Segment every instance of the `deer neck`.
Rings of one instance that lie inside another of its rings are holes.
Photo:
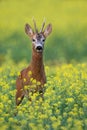
[[[31,65],[32,73],[33,71],[34,75],[41,74],[43,69],[43,52],[39,52],[41,53],[36,52],[36,49],[35,51],[33,47],[32,52],[32,56]]]

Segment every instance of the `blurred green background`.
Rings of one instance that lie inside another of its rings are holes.
[[[13,61],[17,62],[17,63],[23,60],[25,60],[29,62],[31,58],[31,42],[27,36],[26,35],[24,29],[25,23],[29,23],[32,27],[33,25],[32,18],[33,16],[36,20],[38,28],[40,29],[44,16],[46,19],[46,24],[51,23],[52,23],[53,29],[52,34],[47,38],[45,46],[44,54],[44,58],[45,62],[49,62],[54,63],[59,62],[57,63],[62,63],[66,62],[69,63],[74,61],[79,62],[86,62],[87,60],[87,1],[85,0],[0,0],[0,63],[2,63],[9,57],[13,59]]]

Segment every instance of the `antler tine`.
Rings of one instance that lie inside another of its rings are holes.
[[[44,19],[40,32],[42,32],[45,25],[46,20]]]
[[[34,26],[36,34],[37,32],[38,34],[37,26],[36,28],[36,23],[33,17]]]

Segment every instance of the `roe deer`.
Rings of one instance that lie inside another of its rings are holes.
[[[45,25],[45,21],[43,22],[42,27],[39,33],[36,26],[36,22],[34,21],[33,20],[34,24],[35,30],[34,32],[33,30],[29,24],[26,24],[25,27],[25,31],[27,35],[28,35],[32,42],[32,57],[30,65],[26,68],[21,71],[19,76],[16,81],[16,90],[17,88],[16,95],[16,105],[19,105],[22,101],[22,100],[27,93],[28,98],[29,96],[29,92],[35,93],[36,92],[42,93],[42,97],[43,97],[44,87],[45,82],[46,84],[46,79],[44,67],[43,60],[43,56],[44,44],[47,37],[51,32],[52,30],[52,26],[51,24],[47,24],[49,25],[44,29],[46,30],[43,30]],[[31,78],[35,79],[35,80],[41,84],[35,86],[34,91],[30,88],[27,90],[24,89],[24,86],[30,85],[30,86],[32,85]],[[31,72],[31,75],[29,75],[29,72]],[[29,99],[31,100],[30,97]]]

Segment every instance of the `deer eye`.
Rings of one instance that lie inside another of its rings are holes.
[[[33,42],[35,42],[35,39],[32,39]]]
[[[41,40],[44,42],[45,40],[46,39]]]

